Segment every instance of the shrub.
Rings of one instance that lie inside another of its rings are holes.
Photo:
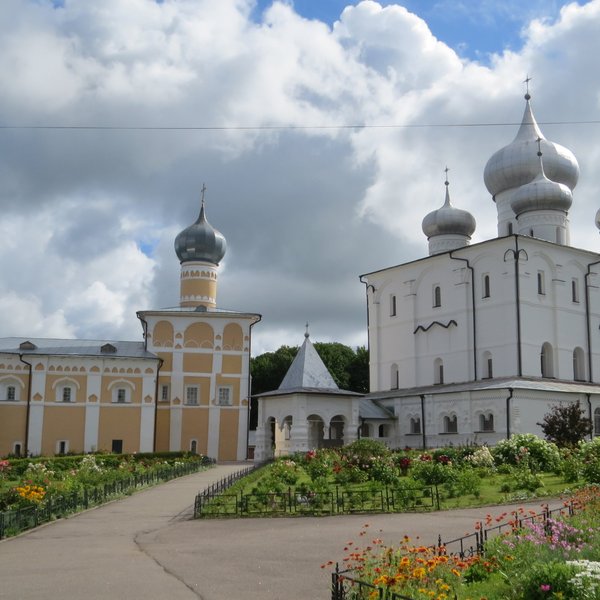
[[[562,594],[562,598],[581,598],[577,594],[577,590],[571,581],[577,572],[577,568],[573,565],[557,561],[553,561],[545,563],[536,562],[522,573],[520,589],[520,598],[524,600],[544,600],[561,597],[557,594]]]
[[[493,454],[496,464],[506,464],[515,465],[524,462],[534,471],[553,471],[557,469],[560,462],[560,454],[556,445],[546,441],[533,434],[515,434],[508,440],[502,440],[493,448]]]

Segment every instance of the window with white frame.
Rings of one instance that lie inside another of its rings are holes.
[[[14,386],[9,385],[6,389],[6,396],[7,400],[11,401],[15,401],[16,399],[16,387]]]
[[[396,295],[390,295],[390,316],[396,316],[397,304],[397,302]]]
[[[63,455],[68,453],[69,449],[69,441],[67,440],[58,440],[56,444],[56,454]]]
[[[231,391],[231,387],[222,386],[218,388],[217,401],[220,406],[228,406],[232,404]]]
[[[186,405],[197,406],[199,403],[199,390],[198,386],[186,386]]]
[[[65,403],[69,403],[74,401],[74,397],[73,390],[72,386],[68,385],[65,385],[61,387],[60,397],[60,401],[64,402]]]
[[[458,433],[457,420],[457,415],[452,416],[444,416],[443,423],[443,433]]]
[[[545,275],[543,271],[538,271],[537,274],[537,291],[538,295],[545,295]]]
[[[421,419],[417,417],[414,417],[410,419],[410,434],[420,434],[421,432]]]
[[[169,400],[169,385],[167,384],[162,384],[161,386],[160,397],[160,401],[163,402],[168,402]]]
[[[112,389],[112,402],[120,404],[130,403],[132,401],[131,394],[131,388],[127,385],[122,382],[113,384]]]
[[[120,403],[125,403],[127,400],[127,392],[126,388],[118,388],[117,391],[117,402]]]

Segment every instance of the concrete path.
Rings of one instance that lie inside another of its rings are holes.
[[[331,568],[321,569],[321,564],[342,559],[347,541],[367,543],[374,537],[382,538],[386,543],[395,544],[406,534],[426,545],[435,543],[439,532],[446,540],[472,532],[475,521],[489,512],[495,516],[510,508],[470,509],[420,514],[376,515],[350,515],[337,517],[212,520],[190,520],[195,493],[244,465],[224,465],[157,486],[112,503],[39,528],[18,537],[0,542],[0,599],[47,599],[74,600],[114,599],[143,600],[307,600],[328,598]],[[369,537],[359,538],[358,533],[368,522]]]

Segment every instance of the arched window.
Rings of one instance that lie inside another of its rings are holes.
[[[397,305],[396,300],[396,295],[391,295],[390,298],[390,316],[396,316]]]
[[[545,295],[545,279],[544,272],[542,271],[538,271],[537,274],[537,291],[538,295]]]
[[[494,432],[494,417],[492,413],[487,414],[480,414],[479,419],[480,431],[485,432]]]
[[[440,286],[436,285],[433,289],[433,307],[441,307],[442,303],[441,302],[441,290]]]
[[[585,377],[584,350],[580,347],[576,347],[573,352],[573,379],[576,381],[584,381]]]
[[[197,454],[197,449],[198,443],[196,439],[192,439],[190,443],[190,452],[194,454]]]
[[[363,438],[369,438],[370,436],[370,426],[367,422],[363,422],[360,427],[360,437]]]
[[[395,363],[391,365],[391,382],[390,389],[398,389],[399,387],[399,376],[398,367]]]
[[[540,356],[541,376],[545,378],[549,378],[554,377],[553,366],[553,350],[551,344],[545,342],[542,347]]]
[[[389,437],[389,425],[387,424],[380,424],[378,430],[378,437],[381,438],[385,438]]]
[[[439,358],[434,361],[434,384],[444,384],[444,370],[443,363],[442,359]]]
[[[483,275],[482,284],[482,297],[485,298],[489,298],[491,294],[490,293],[490,278],[489,274],[485,274]]]
[[[579,291],[578,280],[574,278],[571,283],[571,287],[572,301],[574,303],[578,303],[579,301]]]
[[[458,433],[457,422],[457,415],[452,416],[445,416],[443,420],[443,429],[444,433]]]
[[[410,419],[410,434],[420,434],[421,432],[421,419],[417,417],[415,417]]]

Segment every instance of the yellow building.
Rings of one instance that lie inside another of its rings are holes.
[[[247,458],[251,327],[261,319],[258,314],[220,310],[216,306],[218,266],[226,251],[225,238],[206,221],[204,198],[197,221],[178,235],[175,241],[175,250],[181,263],[180,303],[177,308],[138,311],[137,315],[143,326],[144,342],[45,339],[18,337],[0,339],[0,456],[11,454],[49,455],[70,452],[110,451],[115,452],[141,452],[175,450],[190,450],[222,460],[239,460]]]

